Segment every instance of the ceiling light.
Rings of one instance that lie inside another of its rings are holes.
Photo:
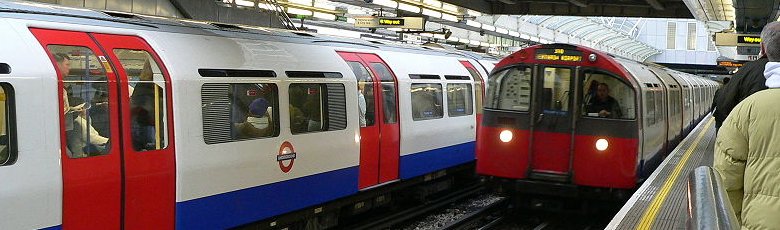
[[[415,6],[407,4],[401,3],[398,4],[398,9],[415,13],[420,13],[420,7]]]
[[[458,7],[454,5],[446,3],[443,3],[442,8],[444,11],[457,12],[458,12]]]
[[[286,11],[287,13],[299,15],[312,15],[312,11],[306,10],[290,7],[288,7]]]
[[[472,10],[468,10],[466,11],[468,15],[473,16],[482,16],[482,13],[481,13],[477,11]]]
[[[518,37],[520,36],[520,33],[515,31],[509,31],[509,35],[511,36]]]
[[[491,31],[495,31],[496,29],[495,27],[491,25],[483,24],[481,28],[487,30]]]
[[[432,17],[440,18],[442,14],[441,12],[436,11],[428,9],[422,9],[422,14],[425,15]]]
[[[501,28],[496,28],[495,31],[499,33],[506,34],[510,33],[509,32],[507,29]]]
[[[478,22],[470,20],[466,20],[466,25],[474,27],[481,28],[482,24]]]
[[[442,6],[442,2],[437,0],[423,0],[423,3],[427,5],[436,6],[434,7],[441,8]]]
[[[457,16],[444,13],[443,12],[441,18],[448,21],[454,22],[458,22],[458,18]]]
[[[373,3],[379,5],[392,8],[397,8],[398,4],[397,2],[389,0],[374,0]]]

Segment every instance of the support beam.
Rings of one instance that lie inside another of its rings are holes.
[[[576,6],[581,7],[583,8],[588,7],[587,1],[585,0],[569,0],[567,1]]]
[[[664,6],[657,0],[646,0],[649,5],[653,8],[660,11],[665,10]]]

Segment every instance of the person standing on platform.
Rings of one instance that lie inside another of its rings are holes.
[[[715,91],[712,103],[711,108],[710,110],[714,111],[716,109],[718,100],[717,100],[719,96],[718,96],[722,91],[722,89],[726,87],[730,81],[730,78],[728,77],[724,77],[722,81],[723,85],[721,86]],[[718,126],[719,128],[719,125]]]
[[[780,179],[777,175],[780,170],[780,115],[780,108],[776,101],[780,100],[780,22],[773,22],[766,25],[762,32],[762,46],[769,59],[764,72],[766,79],[765,84],[769,89],[758,92],[750,96],[734,107],[731,113],[725,120],[716,138],[713,168],[717,170],[722,177],[730,202],[740,220],[743,229],[780,229]]]
[[[747,63],[735,73],[729,83],[722,86],[715,95],[713,104],[716,106],[713,113],[715,120],[716,131],[720,128],[723,122],[735,106],[752,94],[767,88],[765,85],[764,70],[766,65],[769,60],[767,57],[763,41],[761,45],[762,53],[761,58]]]

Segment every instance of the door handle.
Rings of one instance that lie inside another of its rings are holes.
[[[542,121],[544,117],[544,113],[540,113],[538,116],[537,121],[536,119],[536,123],[538,123]]]

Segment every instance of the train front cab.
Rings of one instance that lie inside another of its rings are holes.
[[[477,143],[477,172],[513,192],[578,197],[593,191],[610,190],[609,195],[626,195],[625,190],[636,186],[638,173],[639,131],[637,88],[636,84],[624,69],[611,57],[586,48],[568,45],[555,44],[535,46],[519,51],[503,60],[497,67],[490,78],[482,128]],[[597,95],[600,82],[608,85],[610,94],[619,103],[619,110],[605,116],[590,105]]]

